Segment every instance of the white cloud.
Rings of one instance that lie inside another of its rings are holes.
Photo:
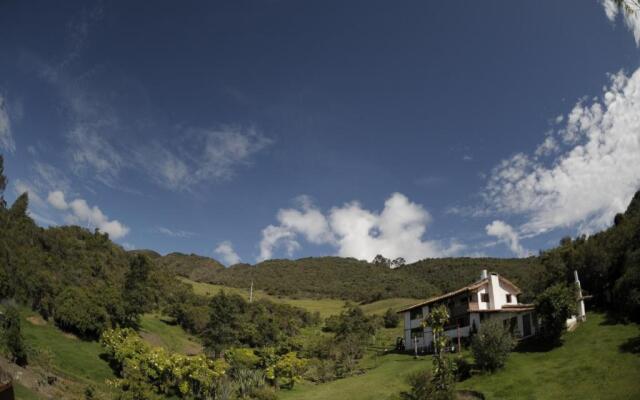
[[[143,167],[156,183],[172,190],[188,190],[203,182],[230,179],[235,173],[237,168],[243,165],[249,165],[253,156],[270,144],[271,140],[265,137],[254,128],[245,128],[237,126],[223,126],[214,129],[204,130],[191,129],[181,137],[181,141],[167,145],[156,143],[152,146],[138,152],[137,159],[139,165]]]
[[[286,227],[270,225],[262,230],[262,239],[260,242],[260,255],[258,259],[260,261],[273,258],[273,250],[278,247],[284,247],[287,256],[291,257],[296,250],[300,248],[300,244],[296,240],[296,232]]]
[[[524,215],[528,220],[518,230],[521,235],[534,235],[558,228],[577,227],[579,231],[587,233],[610,225],[616,213],[623,212],[640,185],[640,147],[640,69],[628,77],[622,72],[612,75],[610,86],[604,89],[603,96],[588,103],[578,102],[567,117],[565,126],[553,134],[558,147],[556,156],[550,161],[543,161],[536,155],[531,156],[520,153],[504,161],[493,170],[484,193],[485,200],[496,212]]]
[[[181,238],[186,238],[191,237],[195,235],[193,232],[181,230],[175,230],[160,226],[156,228],[156,231],[167,236]]]
[[[219,243],[215,249],[215,253],[222,256],[224,262],[228,265],[233,265],[238,263],[242,260],[235,251],[231,242],[229,241],[224,241]]]
[[[129,228],[123,224],[116,220],[111,220],[96,206],[90,207],[85,200],[79,198],[67,203],[63,191],[54,191],[49,193],[47,200],[51,205],[60,210],[70,211],[64,220],[70,224],[86,224],[87,227],[99,229],[102,233],[108,233],[111,238],[118,239],[126,236],[129,232]]]
[[[0,149],[3,149],[9,152],[15,151],[15,143],[13,137],[11,126],[11,123],[7,109],[6,102],[3,96],[0,94]]]
[[[56,191],[50,192],[47,199],[50,204],[54,207],[59,210],[65,210],[69,207],[65,199],[65,196],[63,192],[58,190],[59,191]]]
[[[524,257],[528,255],[529,251],[525,249],[520,243],[518,233],[508,224],[500,220],[494,220],[493,222],[485,227],[487,235],[496,237],[499,241],[507,244],[512,252],[519,257]]]
[[[623,11],[619,8],[614,0],[601,0],[603,6],[607,17],[612,22],[614,22],[619,14],[621,14],[628,29],[633,33],[636,45],[640,46],[640,3],[636,0],[622,0],[623,4]]]
[[[113,185],[121,170],[127,165],[126,158],[119,149],[115,148],[101,131],[103,129],[109,129],[110,127],[107,122],[98,120],[99,121],[77,123],[75,127],[69,132],[68,139],[71,145],[72,168],[77,174],[87,173],[109,186]]]
[[[411,262],[424,258],[450,255],[460,252],[464,246],[456,243],[445,246],[441,242],[424,240],[423,237],[431,220],[430,214],[421,206],[408,200],[403,194],[395,193],[386,200],[384,210],[379,213],[365,209],[357,202],[348,203],[340,207],[334,207],[326,215],[322,213],[309,202],[308,198],[304,198],[298,209],[282,209],[277,214],[279,225],[271,225],[263,230],[263,237],[260,244],[261,252],[259,259],[263,260],[271,257],[274,249],[283,244],[289,256],[300,247],[296,237],[301,234],[307,241],[317,244],[327,244],[335,247],[339,256],[370,260],[379,254],[392,258],[402,257]]]

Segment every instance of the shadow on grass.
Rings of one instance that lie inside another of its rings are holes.
[[[640,336],[637,337],[628,339],[628,340],[619,346],[620,351],[624,353],[640,354]]]
[[[539,337],[532,338],[520,341],[514,350],[514,352],[523,353],[541,353],[548,352],[562,345],[562,339],[558,342],[554,342],[543,339]]]

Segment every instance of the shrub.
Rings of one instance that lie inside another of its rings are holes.
[[[550,344],[557,344],[560,340],[562,334],[566,329],[566,321],[575,312],[576,304],[575,295],[572,290],[562,284],[557,284],[548,288],[536,298],[536,310],[541,322],[541,337]]]
[[[5,321],[2,327],[4,339],[4,343],[9,353],[12,360],[17,364],[23,366],[27,364],[27,349],[21,331],[21,325],[19,313],[16,307],[10,304],[6,309]]]
[[[455,361],[456,377],[458,381],[462,381],[467,379],[471,377],[471,373],[472,365],[468,360],[462,357],[455,358]]]
[[[55,299],[55,307],[54,320],[59,327],[65,330],[72,331],[84,337],[98,337],[108,325],[109,317],[105,309],[90,292],[79,287],[74,287],[70,286],[61,292]]]
[[[427,369],[428,370],[418,371],[413,373],[408,376],[407,381],[410,387],[410,392],[401,392],[401,398],[405,400],[429,400],[434,397],[435,389],[433,382],[433,377],[431,371]]]
[[[390,308],[388,308],[383,317],[383,321],[385,329],[386,328],[394,328],[398,326],[400,320],[399,315]]]
[[[516,342],[508,330],[504,327],[502,322],[494,319],[483,322],[479,330],[478,334],[473,337],[471,347],[476,365],[483,370],[494,371],[502,367],[505,363],[510,351],[515,347]]]

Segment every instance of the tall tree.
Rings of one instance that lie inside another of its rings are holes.
[[[20,315],[16,307],[10,304],[6,309],[5,321],[3,325],[5,344],[9,351],[14,362],[22,366],[26,365],[27,361],[27,354],[26,347],[21,331]]]
[[[131,325],[137,325],[140,315],[151,310],[154,292],[151,282],[151,276],[152,264],[149,258],[141,254],[137,254],[130,262],[130,267],[125,277],[125,282],[123,294],[125,305],[125,312],[126,318]]]

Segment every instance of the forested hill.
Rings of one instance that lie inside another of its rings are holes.
[[[351,258],[329,257],[318,257],[293,260],[268,260],[254,266],[238,265],[222,270],[213,270],[203,279],[207,282],[236,287],[248,287],[253,280],[255,287],[266,291],[271,294],[306,297],[326,297],[339,298],[357,301],[373,301],[384,298],[403,297],[424,298],[455,289],[478,279],[481,269],[487,269],[507,276],[522,287],[527,293],[533,289],[535,278],[541,274],[542,268],[537,259],[533,257],[526,259],[466,258],[425,259],[419,262],[394,269]]]
[[[183,276],[196,281],[204,281],[212,273],[218,272],[225,269],[224,265],[214,259],[207,257],[194,254],[186,254],[175,252],[162,256],[158,255],[152,258],[157,266],[174,275]],[[141,250],[144,254],[149,255],[150,250]]]

